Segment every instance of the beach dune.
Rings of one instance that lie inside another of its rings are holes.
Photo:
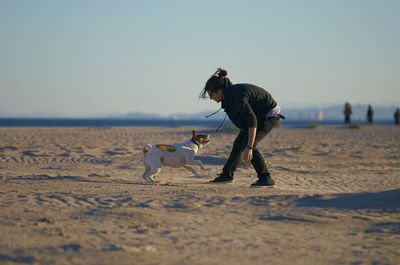
[[[358,130],[340,126],[322,126],[317,129],[284,127],[274,129],[259,146],[278,187],[274,189],[248,187],[257,179],[250,164],[241,164],[235,175],[235,182],[231,184],[208,184],[220,172],[229,154],[236,131],[227,129],[218,134],[209,128],[176,127],[34,128],[0,128],[0,264],[400,264],[400,131],[398,127],[371,125]],[[148,185],[141,177],[143,170],[141,150],[144,144],[172,144],[189,139],[193,128],[199,133],[209,133],[212,141],[197,153],[196,158],[205,164],[206,170],[198,170],[203,177],[197,178],[184,168],[164,168],[156,177],[162,185]]]

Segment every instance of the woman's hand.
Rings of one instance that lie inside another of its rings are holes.
[[[252,149],[250,149],[247,147],[246,147],[243,154],[243,160],[247,163],[251,161],[253,157],[253,153]]]

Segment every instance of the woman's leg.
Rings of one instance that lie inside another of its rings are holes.
[[[254,168],[257,173],[259,179],[267,177],[269,174],[263,155],[260,153],[256,147],[257,144],[266,137],[276,124],[278,120],[278,118],[270,118],[265,121],[264,127],[257,130],[253,153],[253,158],[251,162]]]
[[[248,138],[248,130],[241,130],[237,136],[233,144],[233,146],[229,157],[223,168],[223,172],[222,170],[223,175],[233,177],[234,172],[240,162],[242,154],[247,144]]]
[[[228,159],[223,169],[223,175],[229,176],[233,176],[234,172],[239,164],[241,160],[243,152],[247,145],[248,137],[248,131],[249,130],[245,129],[240,131],[233,144],[232,150]],[[261,153],[255,148],[253,151],[253,158],[251,162],[257,173],[259,177],[269,174],[268,170],[265,164],[265,161]],[[272,130],[279,118],[270,118],[265,121],[262,127],[257,128],[256,136],[254,144],[254,147]]]

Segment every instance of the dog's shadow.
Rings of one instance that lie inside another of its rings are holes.
[[[196,160],[200,160],[205,166],[208,165],[224,165],[226,163],[227,159],[227,158],[212,157],[208,156],[196,156],[195,158]]]

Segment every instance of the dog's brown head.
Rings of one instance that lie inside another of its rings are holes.
[[[209,135],[207,134],[197,134],[196,136],[195,130],[192,130],[192,140],[196,142],[201,146],[205,145],[205,144],[209,143]]]

